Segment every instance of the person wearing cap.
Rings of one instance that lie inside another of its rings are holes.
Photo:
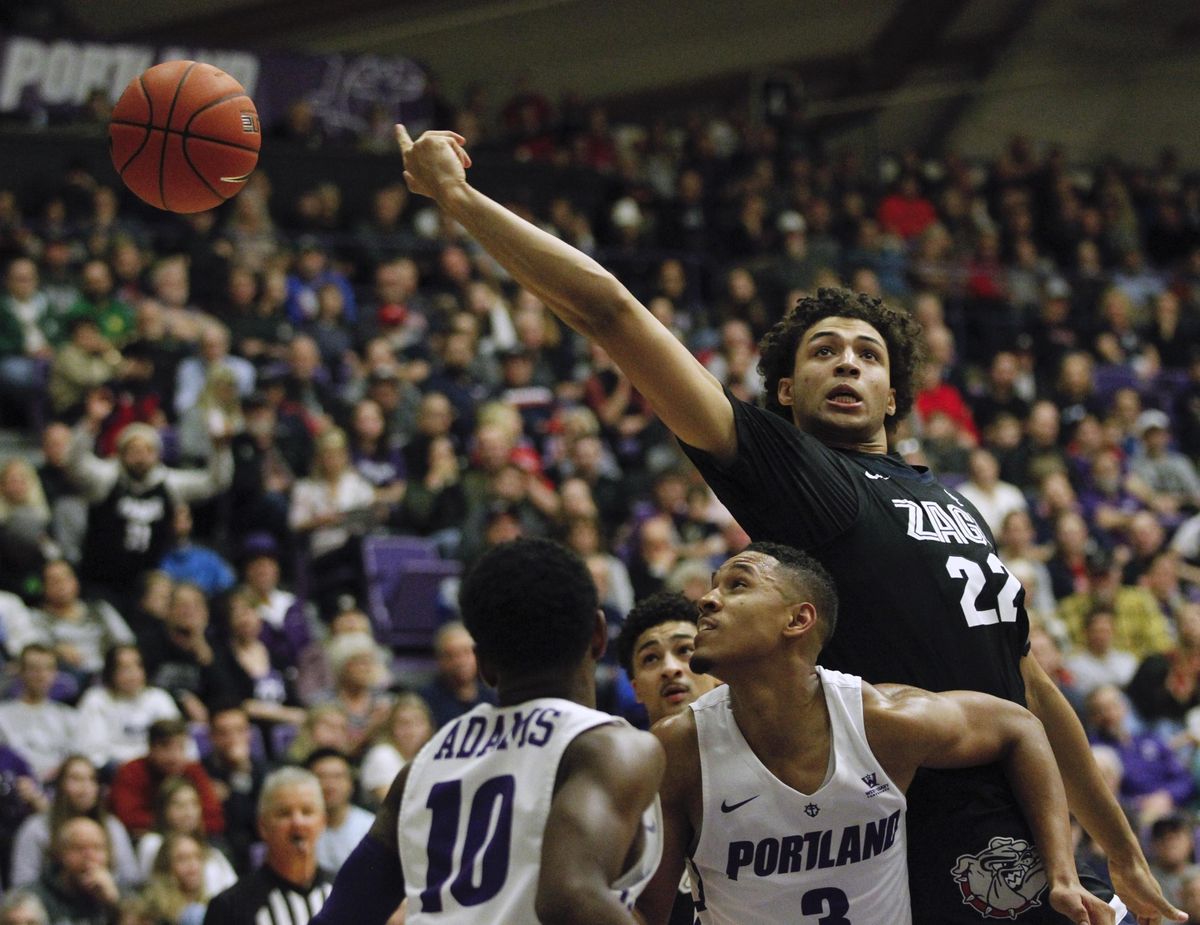
[[[226,490],[232,482],[233,462],[226,438],[217,439],[206,470],[183,470],[166,467],[161,461],[161,440],[157,429],[142,423],[129,424],[118,434],[116,459],[99,459],[91,449],[96,433],[113,408],[111,398],[97,392],[89,396],[84,417],[74,432],[67,465],[68,473],[89,504],[87,528],[84,537],[80,577],[123,611],[132,609],[126,600],[143,572],[156,568],[175,546],[174,509],[177,503],[203,501]]]
[[[236,536],[264,530],[281,539],[288,534],[287,519],[289,495],[299,473],[307,472],[313,453],[312,439],[300,416],[280,413],[269,391],[255,392],[242,404],[246,430],[234,436],[231,448],[234,461],[231,513],[231,527]],[[260,385],[267,386],[270,380],[260,381]]]
[[[246,537],[240,552],[240,563],[244,587],[262,622],[260,638],[270,652],[272,664],[300,667],[303,674],[306,651],[315,640],[304,603],[294,594],[281,587],[280,546],[272,533],[258,532]]]
[[[1037,317],[1030,326],[1030,335],[1036,359],[1036,369],[1057,369],[1063,356],[1070,351],[1084,346],[1076,319],[1073,317],[1070,286],[1063,278],[1055,276],[1048,279],[1043,289],[1040,309]]]
[[[342,313],[346,323],[353,325],[357,320],[357,304],[353,289],[344,275],[328,267],[328,255],[316,236],[306,235],[297,240],[295,263],[287,278],[287,295],[285,307],[289,321],[299,327],[314,319],[318,312],[318,291],[327,284],[334,285],[341,292],[343,299]]]
[[[1135,430],[1140,443],[1140,450],[1131,461],[1130,469],[1145,485],[1147,492],[1143,499],[1159,514],[1174,515],[1182,508],[1200,508],[1200,477],[1193,462],[1183,454],[1171,449],[1171,422],[1169,416],[1161,410],[1151,409],[1142,412],[1137,419]]]

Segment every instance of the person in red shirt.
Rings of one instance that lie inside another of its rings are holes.
[[[912,174],[905,174],[900,179],[894,192],[884,197],[879,206],[877,217],[886,232],[898,235],[907,241],[914,239],[937,220],[937,213],[932,203],[921,195],[917,177]]]
[[[148,755],[120,765],[111,784],[110,801],[112,810],[136,839],[154,826],[155,819],[154,802],[159,787],[167,778],[181,776],[194,784],[200,797],[205,830],[210,834],[223,833],[225,825],[221,805],[210,778],[200,763],[188,760],[187,753],[188,730],[183,720],[159,720],[150,725],[148,735],[149,742]]]

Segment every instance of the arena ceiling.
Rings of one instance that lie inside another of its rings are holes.
[[[743,94],[748,82],[784,68],[803,79],[815,118],[860,125],[866,115],[886,137],[916,136],[909,140],[929,144],[953,138],[969,118],[986,126],[989,99],[1017,87],[1060,88],[1067,111],[1079,105],[1071,95],[1080,84],[1109,87],[1114,100],[1133,83],[1176,81],[1185,110],[1190,105],[1200,60],[1200,5],[1191,0],[849,0],[314,0],[48,0],[73,30],[108,39],[170,42],[204,48],[290,48],[324,52],[370,52],[406,55],[427,65],[453,100],[472,82],[488,85],[493,104],[504,98],[522,73],[552,96],[570,90],[617,107]],[[1080,132],[1084,143],[1101,143],[1112,127],[1111,117],[1095,114]]]

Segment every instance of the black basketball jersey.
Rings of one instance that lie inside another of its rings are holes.
[[[134,580],[145,571],[157,568],[173,544],[173,498],[163,481],[136,494],[123,479],[119,479],[106,497],[90,506],[81,562],[82,577],[111,586],[119,586]]]
[[[775,414],[731,398],[737,424],[738,454],[731,466],[720,466],[706,453],[684,447],[714,491],[753,540],[782,542],[809,552],[828,569],[836,583],[840,601],[838,627],[819,660],[822,665],[876,682],[897,682],[932,690],[975,689],[1024,704],[1024,687],[1018,665],[1027,643],[1028,625],[1020,582],[1004,568],[983,518],[966,499],[941,485],[928,471],[910,466],[897,457],[831,449]]]
[[[910,466],[897,456],[831,449],[777,415],[731,397],[739,440],[736,460],[725,466],[695,447],[683,447],[721,501],[754,540],[779,542],[808,551],[828,569],[836,583],[840,601],[837,629],[819,659],[821,665],[877,682],[903,683],[934,691],[962,689],[980,691],[1025,705],[1024,684],[1018,663],[1028,647],[1028,620],[1021,585],[1000,560],[986,522],[970,502],[937,481],[927,470]],[[981,864],[1015,890],[998,908],[1021,923],[1062,922],[1044,900],[1045,879],[1026,823],[999,765],[955,771],[919,771],[908,791],[909,863],[914,922],[979,922],[975,891],[984,890],[967,875]],[[1008,867],[993,862],[997,844],[1019,860]]]

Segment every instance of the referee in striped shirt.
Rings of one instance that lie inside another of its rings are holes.
[[[204,925],[307,925],[323,905],[330,892],[330,882],[317,868],[316,843],[326,824],[324,802],[316,776],[305,770],[288,767],[271,773],[265,780],[258,807],[259,832],[266,849],[264,864],[212,899],[205,914]]]

